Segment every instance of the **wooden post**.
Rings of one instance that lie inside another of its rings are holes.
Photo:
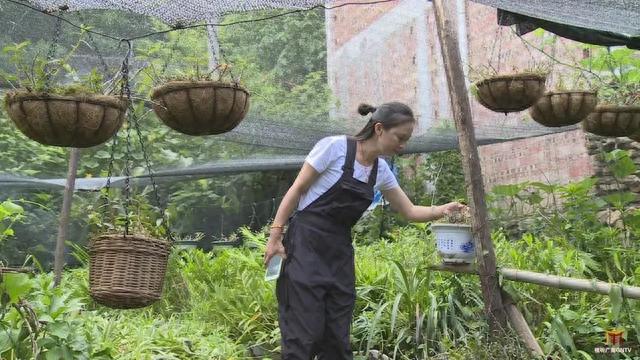
[[[68,171],[63,198],[63,202],[59,220],[58,234],[56,244],[54,259],[54,286],[58,286],[60,284],[64,262],[64,243],[67,238],[67,232],[72,201],[79,158],[79,154],[80,150],[77,148],[71,148],[68,167]]]
[[[455,19],[452,7],[455,2],[443,0],[433,0],[436,24],[449,90],[452,111],[458,135],[459,145],[465,177],[465,183],[472,212],[472,228],[485,311],[488,318],[490,327],[494,330],[498,330],[507,324],[507,315],[503,305],[496,270],[496,260],[493,246],[490,235],[481,169],[472,119],[471,108],[464,76],[458,44],[457,26],[451,19]]]

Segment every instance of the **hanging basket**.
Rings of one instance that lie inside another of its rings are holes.
[[[513,74],[511,75],[503,75],[487,78],[476,83],[477,91],[476,98],[481,104],[492,111],[505,113],[522,111],[533,105],[544,93],[546,77],[542,75],[530,74]]]
[[[592,112],[598,102],[596,92],[586,91],[552,91],[544,94],[529,110],[530,115],[535,121],[544,126],[551,127],[559,127],[573,125],[578,123],[584,119],[588,114]]]
[[[145,307],[160,299],[171,245],[168,241],[160,240],[138,235],[109,234],[96,237],[91,240],[89,248],[90,262],[90,293],[96,302],[112,308],[125,309]]]
[[[583,130],[598,135],[612,137],[634,136],[640,133],[640,106],[622,105],[599,105],[582,121]]]
[[[225,133],[235,128],[244,118],[248,111],[250,95],[247,90],[235,84],[212,81],[171,81],[155,89],[151,97],[154,102],[153,107],[154,111],[167,126],[179,132],[189,135],[211,135]]]
[[[6,108],[9,116],[21,132],[31,139],[45,145],[82,148],[92,147],[103,143],[113,136],[122,125],[127,106],[127,102],[115,96],[93,95],[65,96],[43,93],[35,93],[22,90],[8,92],[5,98]]]

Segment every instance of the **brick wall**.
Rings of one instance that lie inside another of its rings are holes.
[[[428,48],[426,15],[429,3],[419,0],[409,0],[382,4],[355,6],[347,6],[327,12],[327,63],[329,83],[338,102],[332,112],[333,117],[349,119],[357,118],[357,105],[363,102],[374,105],[390,101],[401,101],[412,105],[419,122],[418,132],[428,129],[432,117],[431,102],[418,95],[431,92],[430,73],[425,73],[430,67],[426,65],[431,59]],[[337,5],[341,2],[335,2],[330,5]]]
[[[362,6],[347,6],[327,12],[328,79],[338,102],[331,115],[350,119],[357,118],[356,109],[360,101],[375,104],[396,100],[408,103],[418,116],[419,124],[416,135],[452,120],[448,92],[431,2],[418,0],[405,0],[395,2]],[[580,130],[479,147],[485,185],[488,189],[497,184],[509,184],[529,180],[562,183],[581,179],[594,173],[586,148],[584,135]],[[482,68],[490,64],[501,72],[512,72],[550,63],[545,55],[525,45],[509,28],[497,26],[495,9],[468,1],[456,1],[460,19],[465,19],[460,47],[462,55],[469,54],[463,61],[470,69],[469,77],[473,79]],[[526,112],[505,115],[491,112],[472,99],[472,112],[477,134],[515,132],[532,121]],[[544,49],[550,54],[569,63],[582,52],[570,40],[562,40],[554,44],[547,44]],[[524,38],[540,47],[545,40],[528,33]],[[563,72],[562,68],[556,65],[552,69],[554,73]]]

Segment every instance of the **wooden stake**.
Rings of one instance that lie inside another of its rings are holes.
[[[542,349],[531,331],[524,317],[515,304],[515,303],[509,294],[503,290],[502,292],[503,304],[505,304],[510,323],[519,336],[532,353],[537,356],[544,356],[544,353]]]
[[[497,279],[495,254],[490,235],[481,169],[472,119],[471,108],[458,46],[457,25],[450,19],[454,19],[453,1],[433,0],[437,28],[449,90],[451,105],[458,136],[467,192],[472,212],[472,228],[485,311],[488,318],[490,327],[494,330],[498,330],[507,324],[507,315],[502,303],[502,299]]]
[[[64,243],[67,238],[67,232],[71,207],[72,202],[80,151],[78,148],[71,148],[68,167],[68,173],[63,198],[63,202],[59,220],[58,234],[56,244],[54,259],[54,286],[58,286],[60,284],[64,262]]]

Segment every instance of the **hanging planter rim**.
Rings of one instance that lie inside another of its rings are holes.
[[[552,90],[544,93],[543,96],[563,95],[566,94],[570,95],[577,94],[582,94],[597,95],[597,91],[587,90]]]
[[[640,112],[640,105],[620,105],[606,104],[601,105],[597,105],[593,112],[597,112],[600,113],[604,112],[623,113],[631,112],[635,113]]]
[[[79,102],[110,107],[124,111],[127,109],[127,102],[123,98],[109,95],[93,94],[63,95],[59,95],[51,93],[41,92],[31,92],[27,90],[17,90],[8,92],[5,98],[6,104],[11,104],[26,101],[47,101],[51,100],[60,101]]]
[[[546,81],[546,75],[542,75],[530,73],[516,73],[512,74],[507,74],[491,76],[483,79],[474,84],[478,87],[482,86],[486,83],[505,80],[527,80]]]
[[[169,81],[155,88],[154,89],[151,97],[154,99],[165,95],[171,92],[183,90],[191,88],[210,88],[214,87],[219,88],[226,88],[243,91],[249,96],[251,94],[246,89],[238,84],[229,82],[202,80],[198,81],[178,80],[173,81]]]
[[[103,247],[95,247],[96,243],[102,240],[116,239],[121,240],[126,240],[130,238],[132,242],[140,240],[162,246],[166,246],[168,250],[173,244],[169,241],[148,236],[135,234],[129,234],[125,235],[121,233],[107,233],[105,234],[99,235],[92,238],[89,249],[89,253],[98,251]],[[105,247],[111,249],[115,247],[110,243],[106,243]]]

